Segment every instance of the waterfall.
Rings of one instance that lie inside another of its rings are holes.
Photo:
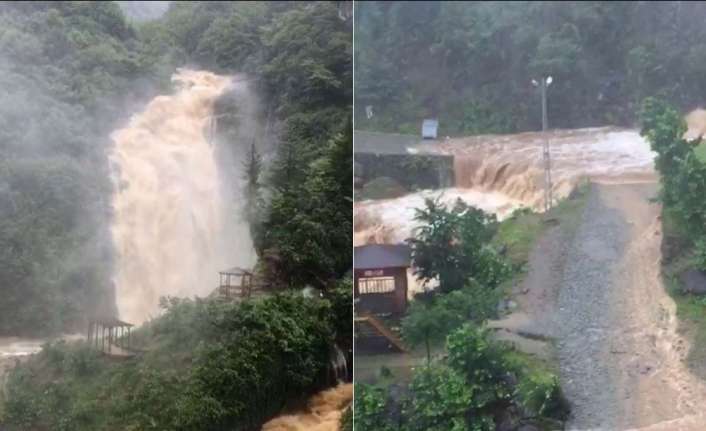
[[[253,262],[252,244],[245,226],[233,229],[235,209],[227,191],[234,180],[223,181],[216,158],[216,150],[207,129],[211,125],[215,100],[231,87],[231,79],[208,72],[179,69],[172,78],[176,88],[175,94],[158,96],[149,103],[143,111],[133,116],[128,125],[112,134],[113,148],[110,158],[116,189],[113,199],[114,218],[111,230],[117,257],[114,279],[117,306],[120,318],[137,325],[159,313],[159,297],[164,296],[206,296],[217,286],[217,271],[233,265],[247,266]]]

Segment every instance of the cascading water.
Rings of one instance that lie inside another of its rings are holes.
[[[330,371],[329,373],[332,378],[334,383],[339,384],[343,382],[347,379],[348,375],[348,364],[345,355],[338,345],[334,344],[333,347],[329,365]]]
[[[297,414],[280,416],[270,421],[263,426],[262,431],[339,431],[341,417],[346,408],[351,404],[353,396],[353,385],[349,383],[345,384],[340,384],[335,387],[321,392],[312,397],[308,403],[307,411]]]
[[[134,116],[126,127],[113,133],[114,148],[110,157],[117,189],[113,199],[114,217],[112,232],[117,258],[114,280],[117,306],[121,319],[138,324],[158,314],[160,296],[206,296],[216,287],[218,270],[235,265],[247,266],[252,263],[252,244],[245,228],[234,233],[229,225],[235,212],[227,195],[225,182],[220,177],[213,144],[207,137],[216,99],[231,87],[231,79],[208,72],[179,69],[172,79],[178,90],[172,95],[155,97],[142,112]]]
[[[543,201],[543,182],[542,145],[546,135],[537,131],[512,135],[488,135],[451,139],[420,145],[416,152],[453,155],[456,187],[442,190],[416,192],[395,199],[357,202],[354,209],[355,230],[354,245],[402,241],[410,235],[414,225],[414,209],[423,207],[424,199],[440,196],[443,202],[450,203],[459,198],[474,206],[495,214],[502,219],[518,208],[526,206],[540,211]],[[611,128],[590,128],[571,130],[548,131],[552,158],[553,190],[555,199],[566,197],[583,177],[599,182],[621,182],[656,181],[653,165],[654,154],[647,143],[636,131]]]

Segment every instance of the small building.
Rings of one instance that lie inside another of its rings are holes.
[[[373,244],[354,248],[354,296],[357,300],[356,313],[381,314],[385,313],[400,314],[405,312],[407,305],[407,270],[410,266],[411,250],[407,245]]]
[[[354,152],[355,174],[357,184],[360,188],[376,178],[387,177],[391,178],[409,190],[424,189],[435,189],[451,187],[455,184],[454,173],[454,155],[440,153],[430,146],[418,135],[407,135],[354,130]]]
[[[218,293],[220,297],[225,299],[248,298],[252,295],[255,286],[253,273],[242,268],[234,267],[219,272],[219,282]]]
[[[107,355],[114,357],[129,357],[134,356],[137,351],[133,349],[131,341],[131,330],[135,325],[114,318],[94,318],[89,321],[87,344]]]
[[[438,127],[439,123],[437,119],[424,119],[422,126],[422,139],[437,139],[438,131]]]

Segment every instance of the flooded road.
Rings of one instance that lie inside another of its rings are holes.
[[[423,207],[424,199],[439,197],[448,204],[458,197],[469,204],[495,214],[502,219],[518,208],[527,207],[537,210],[542,208],[544,180],[542,156],[542,144],[548,136],[551,150],[554,200],[558,200],[567,196],[583,178],[603,184],[653,182],[657,180],[653,165],[654,155],[647,142],[634,130],[607,127],[549,131],[546,136],[539,131],[510,135],[484,135],[436,141],[419,145],[418,152],[454,155],[455,187],[441,190],[418,191],[395,199],[356,202],[354,206],[354,245],[377,243],[397,243],[408,237],[415,226],[413,209]]]

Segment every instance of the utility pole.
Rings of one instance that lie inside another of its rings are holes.
[[[552,76],[547,77],[542,77],[540,84],[535,80],[532,81],[533,84],[540,87],[541,97],[542,119],[542,130],[544,137],[542,152],[545,175],[544,182],[544,209],[545,213],[552,207],[553,201],[553,192],[551,170],[551,159],[548,134],[547,133],[548,126],[546,92],[548,87],[552,82]]]

